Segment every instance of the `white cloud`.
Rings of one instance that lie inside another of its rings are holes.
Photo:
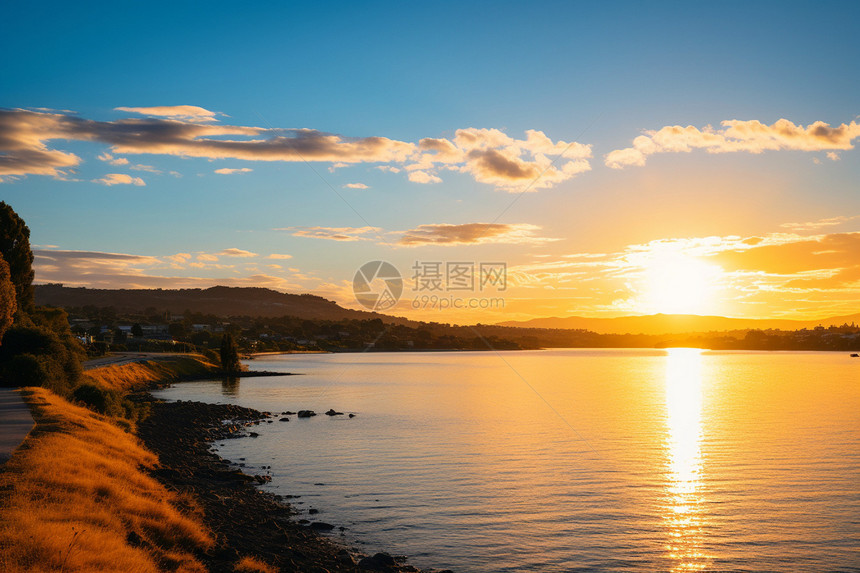
[[[369,186],[363,183],[350,183],[343,185],[344,188],[353,189],[367,189],[370,187]]]
[[[435,175],[430,174],[425,171],[419,170],[408,172],[408,179],[414,183],[427,184],[441,183],[442,179]]]
[[[225,175],[246,173],[254,171],[250,168],[222,168],[214,171],[214,173],[219,174]]]

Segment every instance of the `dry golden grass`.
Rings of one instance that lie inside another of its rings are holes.
[[[234,567],[234,571],[237,573],[277,573],[277,569],[270,566],[261,560],[251,557],[245,556]]]
[[[5,573],[32,572],[105,572],[142,573],[172,571],[188,573],[206,571],[192,553],[211,547],[213,541],[197,516],[177,510],[181,500],[142,470],[158,463],[156,456],[142,447],[135,437],[123,431],[104,417],[72,404],[43,388],[28,388],[24,396],[33,408],[37,426],[0,474],[0,570]]]
[[[124,393],[140,388],[152,382],[168,380],[178,375],[204,374],[217,367],[210,363],[202,356],[176,356],[168,359],[152,360],[141,362],[107,366],[89,370],[84,374],[93,383],[103,388]]]

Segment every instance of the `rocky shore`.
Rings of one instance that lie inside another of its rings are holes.
[[[209,450],[214,441],[250,435],[255,424],[271,418],[271,414],[233,405],[216,405],[193,402],[164,403],[150,398],[152,414],[138,425],[138,434],[148,448],[159,456],[161,467],[155,471],[155,477],[169,488],[184,494],[198,504],[204,515],[204,522],[216,538],[216,547],[199,557],[213,573],[232,572],[237,561],[243,556],[253,556],[283,571],[318,573],[382,571],[395,572],[418,572],[416,568],[405,563],[405,559],[381,553],[372,556],[362,555],[318,533],[335,528],[329,523],[300,521],[290,506],[277,496],[257,490],[254,484],[266,482],[267,476],[248,476]]]

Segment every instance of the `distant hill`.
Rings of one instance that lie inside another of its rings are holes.
[[[230,287],[218,286],[205,289],[183,289],[173,290],[151,289],[121,289],[115,290],[65,287],[60,284],[35,285],[36,304],[63,307],[81,307],[89,305],[99,307],[115,307],[118,312],[142,312],[149,308],[181,315],[185,310],[219,316],[261,316],[268,317],[293,316],[310,320],[331,320],[354,319],[364,320],[380,318],[386,322],[407,323],[406,319],[370,312],[345,309],[334,302],[318,296],[307,294],[298,295],[282,293],[264,288]]]
[[[827,327],[833,325],[839,326],[846,323],[860,324],[860,314],[806,321],[775,319],[746,319],[712,316],[655,314],[651,315],[610,318],[566,317],[541,318],[524,321],[510,321],[498,323],[499,326],[558,329],[582,329],[605,334],[612,333],[649,334],[660,335],[665,334],[762,329],[796,330],[821,325]]]

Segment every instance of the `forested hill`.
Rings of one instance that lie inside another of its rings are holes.
[[[264,288],[233,287],[217,286],[206,289],[183,289],[173,290],[151,289],[119,289],[115,290],[82,288],[72,288],[54,284],[35,286],[36,304],[68,308],[89,306],[102,307],[113,307],[120,313],[142,312],[150,308],[180,314],[186,311],[219,316],[253,316],[272,317],[291,316],[311,320],[332,320],[353,319],[364,320],[380,318],[386,322],[404,323],[409,322],[404,319],[376,313],[346,309],[339,306],[334,302],[318,296],[307,294],[298,295],[282,293]]]

